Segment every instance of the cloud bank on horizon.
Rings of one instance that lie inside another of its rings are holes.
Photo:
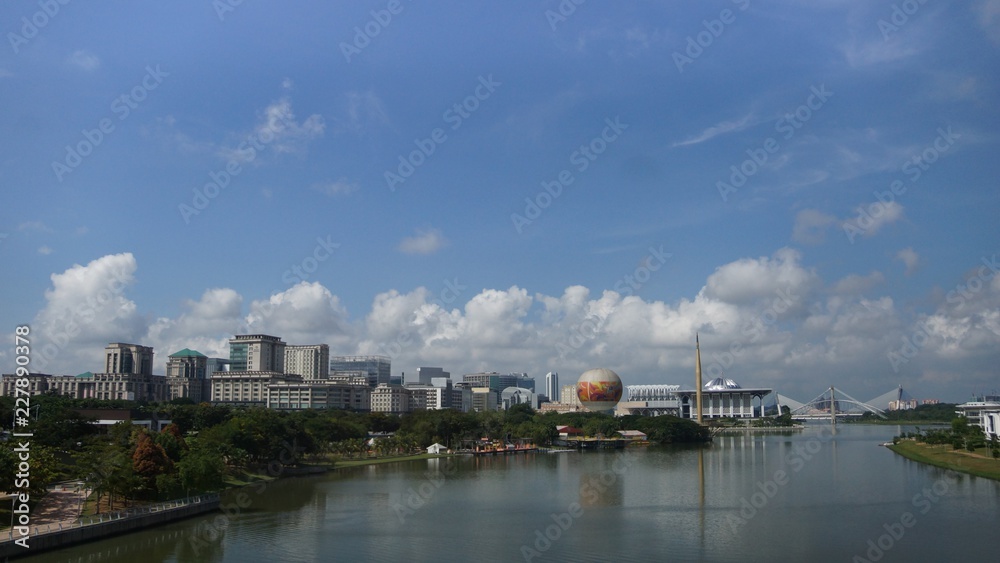
[[[966,283],[943,298],[931,315],[913,315],[901,309],[884,291],[884,276],[879,272],[827,281],[802,264],[801,252],[785,247],[768,256],[741,259],[718,267],[694,296],[669,303],[611,290],[596,292],[579,285],[569,286],[559,295],[531,294],[525,287],[473,290],[456,283],[439,296],[422,286],[403,294],[395,290],[377,294],[366,314],[353,319],[336,295],[319,282],[301,281],[285,290],[248,302],[232,288],[210,288],[197,299],[188,299],[177,317],[149,317],[127,296],[136,284],[137,260],[131,253],[108,255],[52,276],[44,307],[33,320],[37,339],[56,344],[36,351],[36,362],[49,372],[62,373],[99,369],[107,342],[125,341],[154,346],[160,358],[183,348],[192,348],[214,357],[228,357],[228,339],[235,333],[264,333],[280,336],[290,344],[328,343],[333,354],[380,354],[392,357],[395,373],[433,365],[452,371],[454,377],[482,370],[579,373],[596,365],[611,365],[630,383],[690,383],[693,366],[692,342],[700,332],[708,377],[725,376],[796,393],[809,393],[819,380],[867,392],[890,389],[900,382],[923,389],[942,379],[988,386],[1000,335],[1000,263],[995,255],[984,261]],[[956,372],[954,366],[982,366],[974,371]]]
[[[647,2],[428,3],[375,0],[362,3],[211,3],[60,6],[53,14],[30,2],[0,4],[6,46],[0,49],[0,175],[7,197],[0,211],[0,317],[8,327],[31,323],[37,336],[35,369],[69,374],[99,369],[103,347],[112,340],[154,345],[160,372],[167,355],[185,347],[224,357],[232,334],[263,331],[293,343],[328,343],[335,354],[387,354],[396,373],[437,365],[457,375],[482,370],[576,374],[598,365],[615,369],[627,383],[691,383],[694,333],[700,334],[706,371],[808,400],[832,384],[863,400],[903,384],[914,396],[955,400],[1000,389],[1000,283],[998,276],[1000,147],[1000,0],[952,3],[887,0]],[[12,371],[10,344],[0,347],[0,373]]]

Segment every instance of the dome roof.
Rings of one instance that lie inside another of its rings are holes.
[[[704,385],[704,390],[718,390],[737,389],[741,389],[740,385],[731,379],[719,377],[710,381]]]

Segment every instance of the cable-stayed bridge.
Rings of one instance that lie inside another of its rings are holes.
[[[881,418],[886,418],[885,409],[892,401],[903,402],[908,401],[913,398],[900,386],[870,400],[863,402],[855,399],[841,390],[831,386],[813,399],[805,403],[777,394],[777,401],[779,408],[784,405],[789,407],[792,418],[805,420],[828,419],[836,417],[858,417],[863,416],[865,412],[869,412]]]

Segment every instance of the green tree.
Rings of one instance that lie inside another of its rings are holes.
[[[225,465],[220,454],[199,444],[197,444],[188,450],[176,466],[181,485],[187,492],[202,492],[218,490],[222,488],[225,470]]]
[[[46,491],[49,484],[55,481],[62,474],[63,466],[59,461],[55,450],[46,446],[36,443],[30,445],[29,454],[29,460],[30,466],[28,484],[28,492],[31,496],[36,497],[43,495]],[[0,491],[15,491],[15,484],[18,479],[20,460],[17,453],[12,450],[19,445],[14,440],[0,445]]]
[[[969,428],[968,421],[966,417],[957,417],[952,419],[951,424],[952,428],[952,432],[956,435],[963,436],[969,432]]]
[[[232,409],[227,406],[214,406],[208,403],[200,403],[194,409],[193,415],[192,430],[201,430],[211,428],[219,425],[229,420],[234,414]]]
[[[480,436],[484,436],[490,439],[500,439],[504,437],[504,423],[502,414],[495,411],[484,411],[476,413],[476,419],[478,423]]]
[[[143,484],[142,478],[135,473],[133,466],[133,461],[126,452],[114,451],[109,459],[109,466],[111,470],[108,480],[109,509],[114,511],[114,503],[116,498],[126,506],[129,501],[135,498],[137,493],[141,491]]]
[[[640,417],[633,422],[634,428],[625,428],[639,430],[645,433],[651,441],[663,444],[686,442],[704,442],[710,439],[709,430],[693,421],[665,415],[654,417]]]
[[[367,415],[368,421],[368,429],[374,432],[394,432],[399,430],[401,422],[399,416],[378,412],[374,412]]]
[[[180,460],[184,452],[188,447],[186,441],[177,425],[172,423],[156,434],[154,438],[155,443],[161,447],[172,461],[176,462]]]
[[[12,445],[12,441],[0,445],[0,491],[15,491],[14,483],[16,479],[15,475],[17,472],[18,459],[12,448],[17,446]]]
[[[67,406],[63,402],[55,401],[47,408],[40,403],[38,409],[39,415],[32,428],[34,439],[33,446],[40,444],[61,449],[71,449],[76,448],[78,442],[82,442],[97,433],[97,427],[92,423],[94,419],[85,416]]]
[[[606,418],[595,418],[587,421],[584,425],[582,429],[587,436],[600,436],[608,438],[618,437],[617,430],[619,430],[619,423],[614,418],[610,416]]]
[[[87,448],[75,455],[76,465],[80,479],[84,481],[86,487],[92,491],[97,504],[97,512],[101,512],[101,500],[107,496],[109,508],[114,511],[116,498],[121,501],[130,499],[141,484],[133,469],[133,461],[127,452],[112,444],[104,444]]]
[[[517,404],[510,407],[505,413],[505,422],[513,426],[532,420],[535,413],[534,409],[527,403]]]

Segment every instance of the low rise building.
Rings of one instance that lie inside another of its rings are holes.
[[[302,383],[303,377],[296,375],[287,375],[280,372],[270,371],[235,371],[217,372],[211,376],[211,403],[216,404],[226,404],[238,406],[254,406],[267,407],[269,395],[268,390],[269,385],[285,382],[294,383]]]
[[[681,390],[679,385],[667,384],[652,384],[650,385],[632,385],[626,386],[626,398],[616,406],[616,416],[633,415],[657,416],[664,415],[678,416],[680,412],[680,399],[676,393]]]
[[[570,385],[564,385],[559,388],[559,396],[553,399],[553,402],[549,402],[541,405],[539,409],[542,413],[549,412],[565,413],[568,412],[580,412],[586,410],[580,401],[577,393],[577,389],[575,383]]]
[[[166,419],[161,419],[154,413],[150,418],[142,417],[137,411],[130,409],[73,409],[82,416],[94,420],[90,423],[98,427],[102,433],[106,433],[114,425],[124,422],[156,432],[161,431],[173,421]]]
[[[3,374],[0,378],[0,396],[17,396],[26,393],[31,396],[42,394],[49,390],[49,384],[50,380],[53,376],[49,374],[39,373],[30,373],[20,379],[27,379],[28,385],[19,392],[16,384],[18,377],[14,374]]]
[[[381,383],[371,390],[371,395],[370,399],[372,412],[395,413],[405,413],[410,411],[410,394],[409,390],[401,386],[393,386],[386,383]]]
[[[270,382],[267,387],[267,408],[285,410],[320,409],[339,409],[359,411],[369,411],[371,407],[370,399],[371,391],[364,379],[361,384],[303,380],[304,381],[284,381]]]
[[[62,375],[46,375],[43,383],[40,379],[37,384],[39,389],[45,388],[43,392],[51,392],[77,399],[90,398],[105,400],[120,400],[158,402],[166,400],[167,394],[166,377],[148,374],[117,374],[85,372],[76,376]],[[4,376],[5,380],[12,376]]]
[[[973,400],[956,406],[956,415],[963,416],[967,419],[968,424],[978,426],[982,428],[988,439],[997,435],[998,425],[1000,425],[1000,396],[994,395],[973,396]]]

